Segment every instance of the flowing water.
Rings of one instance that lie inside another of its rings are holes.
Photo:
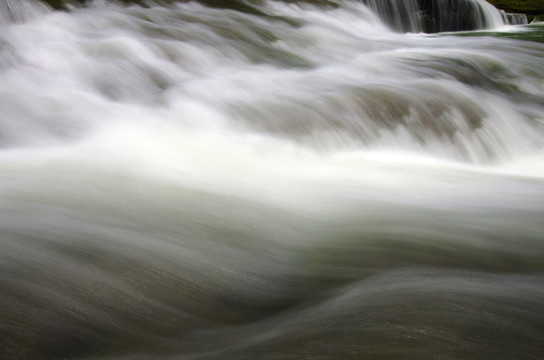
[[[394,32],[394,22],[383,22],[372,7],[356,1],[306,3],[266,1],[241,4],[241,10],[208,2],[126,7],[98,0],[70,12],[52,12],[30,0],[2,0],[0,30],[0,359],[543,359],[544,351],[544,27],[537,25],[513,27],[487,23],[485,32],[427,34]]]

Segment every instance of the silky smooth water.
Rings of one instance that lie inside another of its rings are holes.
[[[21,16],[4,16],[0,26],[0,359],[539,359],[544,355],[544,46],[540,41],[541,26],[491,28],[482,33],[406,34],[395,32],[363,3],[348,1],[325,5],[268,1],[252,5],[258,12],[245,12],[188,2],[169,6],[131,7],[95,0],[86,8],[54,13],[29,1],[15,10],[13,0],[2,0]]]

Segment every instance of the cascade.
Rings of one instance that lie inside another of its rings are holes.
[[[411,0],[407,1],[393,0],[362,0],[372,9],[388,24],[397,31],[412,32],[425,32],[429,33],[476,30],[481,29],[493,29],[510,22],[504,18],[500,11],[485,1],[481,0]]]
[[[504,23],[511,25],[521,25],[528,24],[528,20],[526,15],[525,14],[513,13],[506,13],[505,11],[501,11],[501,15],[503,19]]]
[[[0,0],[0,25],[15,23],[20,23],[37,17],[48,12],[49,11],[47,7],[41,3],[30,0]]]
[[[476,30],[481,29],[492,29],[505,24],[515,25],[528,23],[526,16],[522,14],[511,14],[500,11],[484,0],[361,0],[373,10],[394,30],[402,32],[425,32],[429,33]],[[32,0],[0,0],[0,24],[4,23],[22,22],[35,17],[48,11],[47,6],[40,2]],[[243,11],[256,11],[253,3],[250,5],[243,1],[234,1],[218,2],[211,0],[199,0],[203,5],[220,8],[230,8]],[[335,3],[324,0],[310,3],[329,5],[334,5]],[[85,3],[85,0],[81,0],[80,3]]]
[[[364,2],[380,16],[382,20],[391,26],[395,30],[403,32],[418,32],[422,31],[423,16],[418,0],[408,0],[404,1],[392,0],[364,0]]]
[[[40,4],[54,0],[0,0],[0,359],[184,360],[385,359],[542,359],[544,332],[544,73],[544,28],[538,25],[460,34],[446,32],[430,36],[418,32],[492,27],[508,20],[482,0],[109,0],[57,0],[86,5],[51,14]]]

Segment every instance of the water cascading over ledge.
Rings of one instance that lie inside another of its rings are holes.
[[[7,0],[3,1],[0,1],[0,25],[14,23],[20,23],[35,18],[48,12],[47,6],[39,2],[31,0]]]
[[[528,24],[528,19],[526,15],[525,14],[515,13],[506,13],[505,11],[501,11],[501,14],[503,17],[504,22],[510,25],[521,25]]]
[[[447,33],[439,36],[394,33],[360,0],[283,0],[204,0],[192,1],[140,0],[144,5],[123,6],[120,0],[95,0],[70,12],[46,12],[33,17],[35,0],[0,0],[11,9],[0,29],[0,360],[218,360],[369,359],[414,360],[429,359],[542,360],[544,332],[544,48],[544,28],[532,25],[508,37],[488,31],[462,36]]]
[[[481,0],[363,0],[363,2],[373,9],[381,18],[395,30],[403,32],[422,32],[431,33],[442,32],[465,31],[494,28],[508,23],[507,18],[502,15],[500,11],[485,1]]]
[[[424,32],[429,33],[463,31],[486,29],[492,29],[507,24],[515,25],[528,23],[527,18],[524,14],[509,14],[496,8],[484,0],[360,0],[371,8],[389,25],[396,31],[405,32]],[[263,2],[256,0],[194,0],[204,5],[216,8],[223,8],[263,15],[257,8]],[[40,0],[54,9],[67,9],[74,6],[81,6],[93,1],[83,0]],[[191,2],[191,0],[159,0],[155,1],[137,0],[117,0],[121,3],[146,6],[150,4],[169,4],[177,2]],[[297,2],[335,8],[339,5],[333,0],[278,0],[282,2],[292,3]],[[5,0],[9,3],[22,3],[26,6],[35,0]],[[10,7],[17,9],[22,7],[18,4]],[[9,14],[12,9],[8,9]]]

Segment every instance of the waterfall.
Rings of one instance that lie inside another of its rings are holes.
[[[371,8],[388,24],[397,31],[410,32],[425,32],[429,33],[489,29],[496,28],[507,23],[503,18],[499,10],[483,0],[362,0]]]
[[[423,31],[422,25],[424,21],[423,17],[423,13],[417,0],[408,0],[404,1],[392,0],[364,0],[365,3],[378,14],[379,14],[383,21],[390,25],[395,30],[405,32],[419,32]]]
[[[501,11],[501,14],[503,18],[504,23],[511,25],[521,25],[528,24],[528,19],[526,15],[525,14],[511,13],[506,13],[505,11]]]
[[[361,0],[372,9],[394,30],[402,32],[425,32],[429,33],[486,29],[492,29],[505,24],[515,25],[520,24],[527,24],[527,17],[522,14],[510,14],[498,10],[484,0]],[[0,0],[0,23],[24,22],[48,11],[46,6],[36,0]],[[199,0],[203,5],[220,8],[230,8],[245,12],[250,11],[259,12],[255,7],[259,2],[248,4],[243,1],[232,1],[220,2],[208,0]],[[315,1],[316,4],[335,4],[324,1]]]
[[[494,26],[498,12],[481,1],[379,1],[343,0],[207,0],[187,1],[141,0],[146,6],[128,6],[117,0],[95,0],[66,11],[50,13],[35,0],[0,0],[0,360],[281,360],[442,359],[542,360],[544,332],[544,47],[544,27],[536,25],[469,33],[420,34],[415,32]]]
[[[49,11],[47,7],[41,3],[31,0],[0,0],[0,25],[14,23],[21,23],[37,17],[46,13]]]

